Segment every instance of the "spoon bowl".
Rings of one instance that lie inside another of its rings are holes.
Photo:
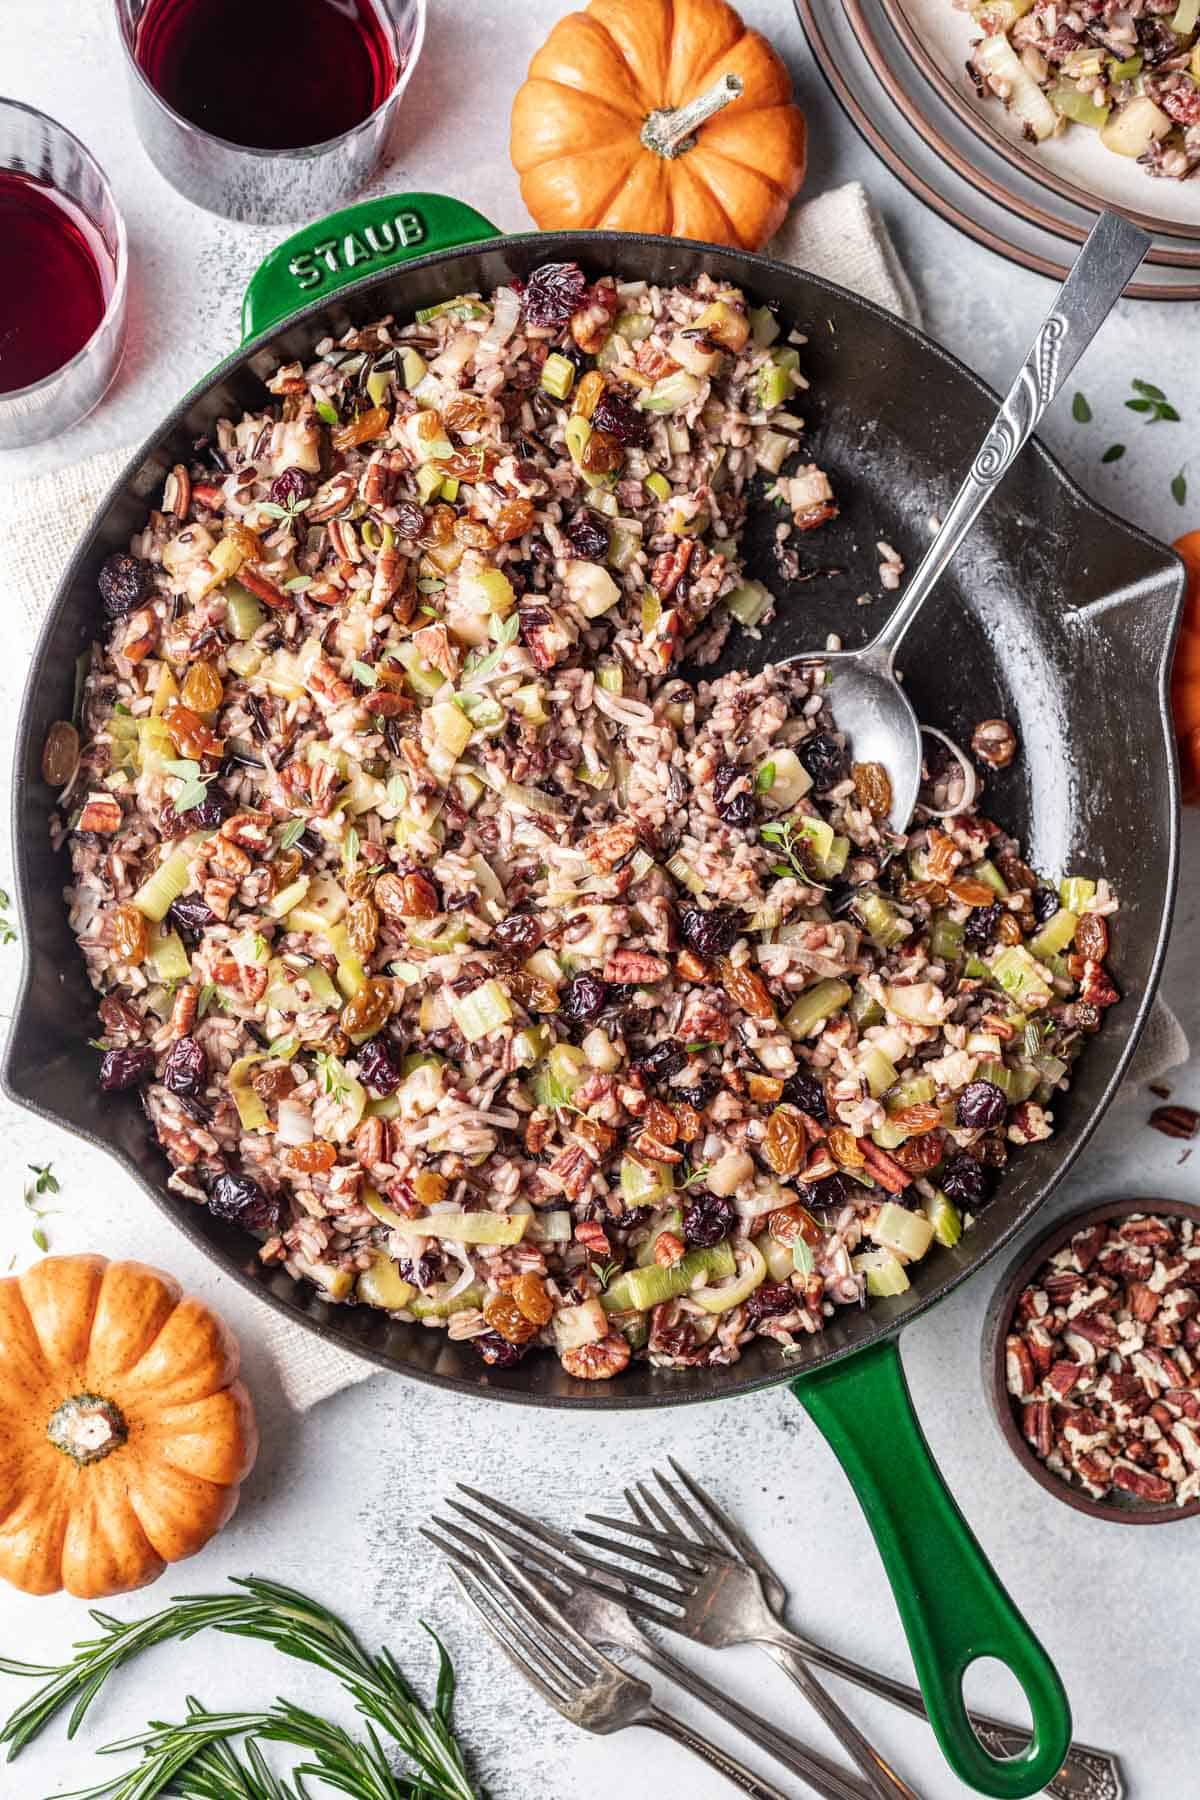
[[[838,728],[853,746],[855,762],[877,762],[886,770],[891,788],[888,822],[899,832],[906,831],[916,805],[921,778],[923,752],[920,726],[914,709],[892,671],[890,654],[876,642],[858,651],[829,653],[821,657],[794,658],[796,662],[820,660],[829,673],[828,700]]]

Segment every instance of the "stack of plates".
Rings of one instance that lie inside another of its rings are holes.
[[[837,99],[861,134],[910,191],[968,236],[1023,266],[1061,281],[1101,208],[1117,208],[1154,234],[1154,244],[1136,282],[1127,291],[1133,298],[1200,300],[1200,173],[1183,183],[1154,178],[1136,164],[1105,150],[1092,130],[1074,125],[1042,145],[1029,145],[999,101],[980,99],[964,68],[979,28],[949,0],[794,0],[810,46]]]

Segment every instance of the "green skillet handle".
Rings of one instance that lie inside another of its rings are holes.
[[[895,1343],[885,1341],[792,1382],[792,1390],[828,1440],[848,1476],[867,1517],[895,1595],[931,1723],[949,1766],[970,1787],[1000,1800],[1019,1800],[1043,1790],[1061,1769],[1072,1737],[1069,1704],[1058,1673],[996,1576],[940,1475],[914,1412]],[[1034,1736],[1019,1755],[1001,1761],[986,1751],[976,1736],[963,1706],[962,1679],[968,1667],[979,1657],[996,1657],[1016,1675],[1031,1708]]]
[[[467,204],[443,195],[419,193],[368,199],[299,230],[267,256],[249,283],[242,307],[242,337],[244,342],[275,326],[309,302],[330,295],[347,283],[427,254],[500,236],[498,229]]]

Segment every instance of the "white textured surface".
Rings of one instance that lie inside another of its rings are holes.
[[[525,1693],[474,1636],[414,1531],[454,1479],[498,1483],[510,1498],[563,1523],[669,1450],[709,1481],[776,1558],[812,1631],[895,1674],[905,1673],[905,1648],[867,1531],[829,1454],[790,1398],[777,1393],[716,1408],[585,1419],[440,1398],[426,1389],[382,1376],[297,1421],[287,1414],[263,1346],[263,1312],[213,1273],[103,1157],[9,1109],[0,1109],[7,1198],[0,1210],[0,1267],[33,1254],[19,1190],[26,1163],[51,1158],[63,1181],[62,1212],[47,1222],[56,1250],[93,1248],[159,1261],[224,1309],[240,1334],[263,1425],[263,1452],[240,1513],[213,1548],[147,1594],[111,1604],[124,1617],[251,1569],[297,1581],[341,1605],[370,1640],[386,1637],[416,1677],[424,1672],[419,1615],[434,1619],[455,1651],[462,1679],[460,1718],[496,1800],[597,1800],[613,1794],[713,1800],[730,1791],[672,1747],[647,1736],[584,1740]],[[904,1350],[917,1405],[943,1469],[991,1556],[1056,1657],[1074,1702],[1078,1735],[1124,1749],[1133,1800],[1179,1800],[1195,1791],[1194,1751],[1180,1722],[1191,1717],[1196,1598],[1186,1567],[1197,1525],[1138,1532],[1089,1522],[1040,1493],[1011,1461],[985,1411],[978,1376],[979,1326],[995,1275],[987,1271],[908,1335]],[[131,139],[106,5],[75,0],[3,0],[5,91],[52,111],[84,136],[114,177],[130,225],[135,263],[131,353],[117,391],[95,418],[53,446],[0,460],[0,478],[60,464],[143,432],[234,341],[240,288],[271,236],[199,214],[165,188]],[[1194,310],[1123,306],[1080,372],[1097,423],[1081,428],[1062,407],[1046,434],[1089,490],[1166,537],[1187,522],[1167,492],[1200,416]],[[387,187],[447,187],[510,229],[527,224],[505,154],[508,100],[534,44],[562,7],[557,0],[508,7],[435,1],[427,58],[410,87]],[[814,131],[810,192],[860,176],[896,233],[931,330],[984,374],[999,380],[1019,356],[1050,293],[1047,283],[995,261],[922,212],[873,162],[825,93],[784,0],[761,0],[745,9],[790,58]],[[203,1638],[144,1662],[96,1710],[82,1740],[69,1748],[58,1732],[0,1774],[0,1796],[36,1800],[100,1778],[89,1747],[180,1709],[187,1691],[230,1706],[284,1691],[317,1707],[328,1704],[329,1683],[250,1644]],[[1051,1210],[1120,1191],[1195,1193],[1179,1144],[1145,1129],[1146,1096],[1114,1109]],[[31,1600],[0,1594],[0,1650],[48,1662],[87,1627],[82,1606],[66,1599]],[[959,1795],[923,1728],[873,1703],[854,1705],[927,1800]],[[1200,1025],[1194,958],[1200,854],[1194,836],[1165,990],[1195,1041]],[[707,1661],[720,1680],[817,1738],[783,1678],[742,1651]],[[1144,428],[1120,405],[1134,374],[1167,387],[1191,425]],[[0,700],[10,717],[27,645],[9,627]],[[1116,437],[1132,446],[1123,462],[1102,470],[1098,453]],[[1200,1085],[1190,1071],[1175,1080],[1175,1099],[1197,1101]],[[4,995],[11,994],[17,951],[0,951]],[[999,1708],[1004,1689],[977,1686]],[[0,1705],[24,1691],[5,1681]]]

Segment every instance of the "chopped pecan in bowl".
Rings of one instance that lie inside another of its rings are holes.
[[[1200,1205],[1141,1198],[1109,1203],[1063,1220],[1025,1252],[996,1291],[985,1330],[984,1372],[1001,1432],[1030,1473],[1048,1491],[1094,1517],[1129,1523],[1158,1523],[1200,1514]]]

